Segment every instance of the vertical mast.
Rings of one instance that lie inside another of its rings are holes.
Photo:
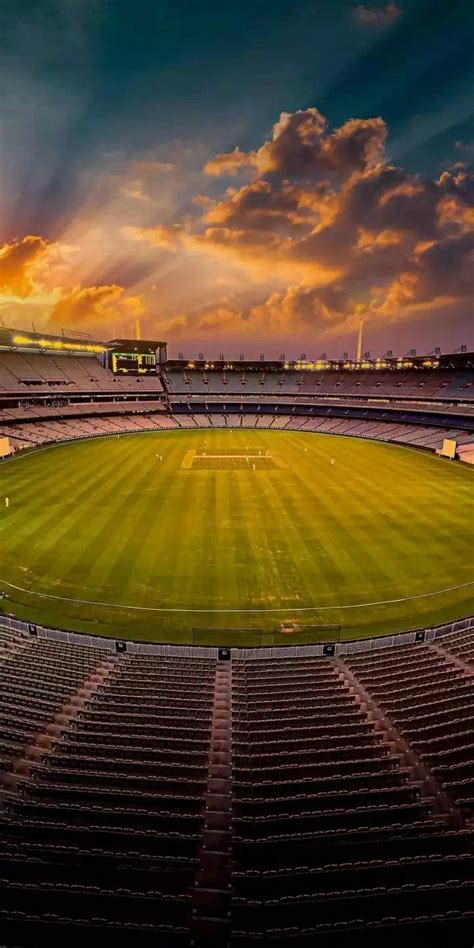
[[[361,317],[359,321],[359,326],[356,357],[356,362],[359,363],[361,362],[362,354],[362,347],[363,325],[363,318]]]

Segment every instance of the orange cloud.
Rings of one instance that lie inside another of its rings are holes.
[[[369,231],[363,228],[360,228],[355,249],[366,252],[370,252],[382,247],[390,247],[400,245],[403,241],[403,232],[388,228],[382,230],[378,232]]]
[[[234,173],[245,167],[253,170],[253,179],[239,187],[227,187],[219,197],[196,195],[192,214],[173,223],[123,229],[125,235],[173,253],[175,272],[183,271],[190,255],[206,256],[244,270],[250,279],[243,282],[238,270],[225,270],[229,300],[213,302],[196,313],[194,305],[199,278],[195,267],[189,293],[190,313],[181,312],[166,323],[171,332],[178,334],[240,333],[256,338],[272,332],[282,335],[311,327],[326,336],[352,328],[356,306],[362,299],[368,320],[381,321],[408,318],[414,311],[428,314],[430,299],[436,312],[447,312],[451,299],[463,306],[473,293],[470,272],[473,252],[468,240],[474,235],[474,175],[461,163],[432,181],[392,165],[385,158],[386,125],[381,118],[351,119],[331,132],[324,117],[315,107],[281,114],[269,137],[260,147],[246,153],[237,148],[208,162],[206,174]],[[257,299],[237,302],[246,289]]]
[[[142,314],[143,308],[139,298],[126,296],[123,287],[115,285],[77,288],[62,296],[54,306],[49,316],[48,324],[56,326],[99,326],[103,324],[111,325],[117,320],[134,317]]]
[[[268,140],[257,150],[245,153],[238,149],[226,154],[221,154],[206,164],[205,170],[208,174],[233,173],[242,168],[253,168],[258,176],[277,174],[291,178],[313,178],[324,174],[349,175],[355,171],[362,171],[382,159],[387,130],[382,118],[365,119],[352,119],[328,135],[326,119],[316,108],[312,107],[292,113],[283,112],[273,127],[272,138]]]
[[[29,235],[0,248],[0,307],[11,320],[34,319],[37,324],[45,326],[110,325],[118,318],[140,315],[143,308],[139,297],[128,295],[123,286],[114,284],[99,286],[77,286],[69,290],[65,288],[73,259],[77,251],[76,247],[59,243],[50,243],[41,236]]]
[[[413,197],[423,193],[423,185],[419,183],[415,183],[409,180],[400,180],[381,194],[380,195],[378,201],[380,207],[384,207],[388,202],[400,196]]]
[[[255,163],[255,153],[248,154],[240,150],[237,146],[232,152],[218,155],[208,161],[204,167],[204,173],[211,176],[226,175],[236,175],[240,170],[252,168]]]
[[[30,296],[34,290],[34,267],[46,253],[48,245],[44,238],[37,236],[30,235],[9,244],[4,244],[0,249],[0,294],[7,294],[24,299]]]
[[[438,213],[439,223],[442,228],[454,228],[465,233],[474,230],[474,206],[464,206],[457,195],[448,195],[441,199],[438,205]]]

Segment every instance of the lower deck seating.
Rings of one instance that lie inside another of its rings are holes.
[[[460,429],[432,427],[425,425],[405,424],[348,418],[323,417],[316,415],[257,414],[249,412],[225,414],[217,411],[213,412],[168,413],[163,410],[153,411],[142,409],[127,413],[125,405],[119,413],[114,407],[113,413],[86,414],[93,409],[91,405],[84,407],[84,413],[65,419],[48,413],[40,418],[31,410],[17,414],[17,408],[2,412],[0,419],[0,435],[9,437],[14,451],[54,442],[142,431],[165,430],[177,428],[193,429],[198,428],[264,428],[323,433],[393,442],[427,448],[434,451],[440,448],[444,438],[454,438],[460,447],[468,445],[474,441],[474,433]]]
[[[463,815],[438,817],[435,797],[427,792],[403,747],[368,708],[346,677],[343,664],[336,660],[303,658],[294,660],[268,659],[233,663],[233,885],[232,912],[233,944],[303,945],[316,944],[351,944],[363,932],[364,944],[387,943],[393,931],[410,930],[410,944],[442,945],[448,918],[459,919],[459,938],[465,937],[472,894],[472,838]],[[422,648],[419,658],[441,671],[449,663]],[[374,660],[363,655],[350,665],[357,668]],[[456,690],[460,676],[452,669],[450,682]],[[398,663],[399,688],[404,677],[404,664]],[[418,676],[413,667],[413,691],[418,690]],[[385,654],[379,660],[381,669],[386,663]]]
[[[309,647],[304,655],[233,651],[230,662],[220,663],[209,653],[122,652],[0,629],[0,929],[2,946],[78,944],[109,938],[113,945],[216,946],[308,946],[398,945],[403,937],[417,948],[466,947],[473,943],[473,827],[472,823],[474,668],[457,653],[470,643],[455,632],[430,642],[320,657]],[[226,664],[230,705],[217,684]],[[227,806],[229,833],[221,831],[223,811]],[[219,909],[221,929],[207,906]],[[228,861],[228,877],[218,875]],[[222,794],[228,778],[232,793]]]
[[[24,644],[1,665],[3,704],[3,812],[0,817],[0,927],[2,944],[62,944],[74,938],[111,938],[114,944],[189,945],[192,895],[202,841],[215,661],[150,659],[130,655],[119,660],[95,649],[47,644],[38,640]]]
[[[474,667],[474,627],[461,631],[456,631],[442,637],[439,641],[439,645],[445,650],[465,663]]]

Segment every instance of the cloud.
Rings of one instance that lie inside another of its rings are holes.
[[[10,321],[32,318],[43,326],[93,326],[98,329],[102,326],[109,326],[117,320],[141,315],[143,311],[140,296],[128,294],[123,286],[117,284],[90,286],[76,286],[67,290],[67,279],[77,248],[69,244],[49,243],[43,236],[27,235],[0,248],[0,308]]]
[[[21,239],[8,244],[4,244],[0,249],[0,294],[7,294],[24,299],[30,296],[34,289],[34,267],[47,252],[47,243],[43,238],[38,236],[28,235]]]
[[[219,196],[197,195],[193,200],[195,214],[169,224],[127,228],[125,234],[173,256],[177,271],[191,255],[207,256],[222,268],[226,263],[236,265],[251,279],[239,281],[246,289],[253,287],[251,298],[245,300],[235,271],[226,282],[231,300],[218,300],[196,311],[195,304],[168,319],[165,326],[176,336],[194,333],[198,338],[214,334],[257,339],[273,334],[280,337],[316,332],[323,337],[334,337],[353,330],[360,307],[374,326],[416,318],[434,319],[441,311],[445,320],[457,311],[464,312],[473,295],[474,173],[463,163],[458,163],[433,180],[405,170],[388,161],[385,151],[388,130],[382,118],[349,119],[333,131],[316,107],[281,114],[268,139],[253,151],[222,153],[205,166],[206,173],[216,176],[250,168],[253,179],[238,186],[226,187]]]
[[[117,320],[128,319],[142,314],[143,308],[139,297],[125,296],[124,287],[117,285],[76,288],[61,297],[52,309],[48,321],[51,326],[94,326],[98,327],[104,324],[108,327]]]
[[[140,179],[134,179],[121,187],[121,192],[127,197],[134,200],[149,202],[151,197],[144,191],[143,181]]]
[[[402,15],[402,11],[398,5],[394,2],[390,2],[383,6],[369,6],[361,4],[354,8],[354,16],[357,22],[364,26],[379,28],[388,27],[398,20]]]
[[[244,227],[257,231],[272,231],[276,233],[281,227],[285,231],[289,224],[294,228],[300,224],[305,225],[308,209],[299,207],[299,191],[285,181],[279,188],[273,187],[268,181],[258,180],[237,190],[228,189],[225,199],[209,207],[203,217],[206,224],[230,227],[237,229]]]
[[[344,296],[336,289],[317,289],[302,285],[289,288],[282,292],[275,292],[260,303],[246,308],[238,308],[224,302],[208,307],[198,313],[189,315],[181,314],[177,317],[159,322],[156,329],[175,338],[189,339],[190,334],[197,334],[203,341],[224,342],[228,339],[261,343],[285,339],[289,329],[300,338],[301,344],[315,331],[322,336],[332,333],[333,327],[352,314],[344,309]]]
[[[237,149],[227,154],[221,154],[207,163],[204,170],[208,173],[234,172],[241,168],[253,169],[257,176],[272,174],[284,177],[313,179],[322,175],[346,176],[355,171],[361,171],[382,159],[387,130],[382,118],[365,119],[351,119],[332,133],[328,133],[326,119],[316,108],[312,107],[292,113],[282,112],[279,119],[273,126],[272,137],[257,150],[245,153]]]
[[[236,147],[231,153],[217,155],[215,158],[209,160],[204,167],[204,173],[211,176],[226,175],[236,175],[240,170],[252,168],[254,164],[254,157],[253,153],[247,154]]]
[[[93,207],[54,244],[39,235],[23,237],[0,248],[0,308],[12,319],[19,313],[45,326],[82,326],[103,335],[122,322],[127,325],[142,308],[149,331],[189,341],[219,339],[219,345],[248,338],[256,346],[273,337],[284,350],[292,343],[306,347],[305,338],[335,339],[355,330],[359,308],[375,330],[396,323],[425,320],[431,338],[440,338],[436,321],[448,322],[469,313],[474,293],[474,172],[464,160],[448,167],[437,177],[426,177],[392,163],[386,154],[387,127],[381,116],[350,118],[335,129],[316,107],[281,113],[270,132],[248,152],[239,148],[215,156],[204,168],[210,187],[203,195],[203,175],[193,174],[175,203],[156,200],[156,175],[167,175],[144,162],[128,163],[127,173],[108,176],[104,215],[97,226]],[[127,202],[116,200],[119,186],[129,190]],[[179,186],[175,175],[161,182],[168,194],[170,181]],[[144,197],[152,185],[154,198],[148,203]],[[244,170],[247,176],[228,178]]]

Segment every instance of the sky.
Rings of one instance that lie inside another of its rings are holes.
[[[171,355],[298,357],[354,353],[359,320],[364,319],[364,348],[373,353],[474,348],[474,4],[468,0],[403,0],[359,3],[348,0],[242,0],[238,4],[190,0],[0,0],[0,320],[7,326],[53,332],[76,330],[102,339],[135,334],[138,319],[143,337],[168,340]]]

